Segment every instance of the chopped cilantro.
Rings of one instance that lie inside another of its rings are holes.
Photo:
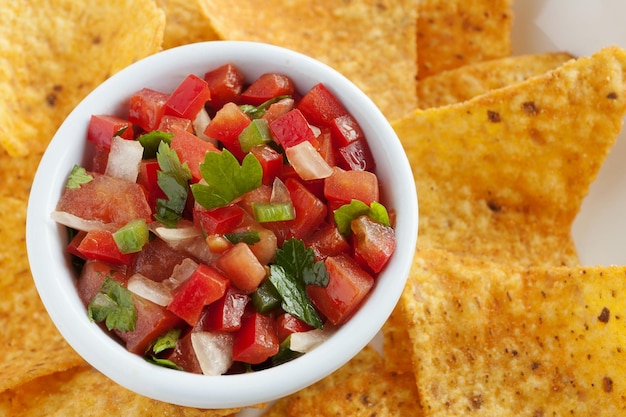
[[[200,183],[193,184],[191,188],[195,201],[207,209],[225,206],[244,194],[261,186],[263,173],[260,163],[252,154],[247,154],[240,165],[236,158],[226,149],[220,153],[214,152],[208,152],[205,156],[204,162],[200,164],[200,170],[206,184]]]
[[[266,112],[270,105],[279,101],[286,98],[291,97],[288,95],[281,95],[283,96],[278,96],[270,99],[264,102],[258,106],[254,106],[249,104],[245,104],[238,107],[245,113],[252,119],[257,119],[263,116]]]
[[[153,355],[152,355],[150,356],[145,357],[145,360],[155,365],[161,366],[162,367],[169,368],[181,371],[185,370],[172,361],[171,360],[159,358]]]
[[[357,200],[352,200],[349,204],[345,204],[334,211],[334,217],[338,230],[342,235],[347,236],[351,234],[351,221],[363,215],[370,217],[373,220],[386,226],[390,226],[390,220],[386,208],[381,204],[377,202],[372,202],[369,206],[361,201]]]
[[[143,157],[144,159],[153,158],[155,157],[159,148],[161,142],[165,142],[169,145],[174,135],[172,133],[160,131],[152,131],[138,137],[137,140],[144,148]]]
[[[258,231],[249,231],[245,232],[228,233],[223,235],[230,243],[235,244],[242,242],[251,245],[255,243],[260,242],[260,236]]]
[[[89,182],[93,180],[93,176],[87,173],[87,171],[82,167],[78,165],[74,165],[70,173],[66,184],[66,188],[71,189],[80,188],[81,185]]]
[[[176,347],[176,344],[183,330],[176,328],[172,328],[165,333],[161,335],[156,339],[152,342],[148,349],[148,352],[152,351],[154,354],[158,354],[168,349],[172,349]]]
[[[189,189],[188,181],[192,178],[191,173],[186,163],[181,164],[178,156],[175,151],[170,149],[169,145],[165,142],[161,141],[158,148],[157,159],[160,169],[157,174],[157,183],[167,197],[167,199],[159,198],[156,202],[156,209],[155,218],[167,227],[175,227],[178,220],[182,219],[182,213],[186,205]]]
[[[315,261],[314,253],[311,248],[306,248],[302,241],[293,238],[284,243],[283,247],[276,252],[276,263],[270,266],[270,280],[282,298],[282,308],[315,328],[322,328],[323,324],[311,302],[306,292],[306,285],[326,286],[330,280],[323,261]]]
[[[137,315],[132,299],[132,295],[130,291],[108,276],[106,276],[98,292],[90,302],[88,308],[88,315],[90,320],[97,322],[105,321],[106,326],[109,330],[116,329],[122,332],[133,331],[136,325]]]

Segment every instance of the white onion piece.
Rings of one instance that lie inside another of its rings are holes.
[[[276,177],[273,182],[272,190],[270,200],[270,202],[291,202],[291,197],[290,193],[288,189],[282,180]]]
[[[129,279],[127,285],[128,290],[140,296],[161,306],[167,306],[172,301],[173,297],[171,290],[167,286],[149,279],[141,274],[135,273]]]
[[[105,171],[105,175],[111,176],[132,182],[136,182],[139,173],[140,165],[143,155],[143,146],[137,141],[124,139],[118,136],[114,136],[112,140],[111,146]]]
[[[157,226],[152,229],[155,234],[162,239],[167,242],[171,242],[184,240],[197,237],[202,235],[201,231],[197,228],[190,222],[179,222],[179,226],[175,228],[169,228],[162,226]]]
[[[208,113],[205,108],[202,108],[195,117],[193,121],[193,126],[195,135],[205,141],[210,142],[217,146],[218,144],[217,140],[214,139],[207,136],[204,132],[207,127],[211,121],[211,119]]]
[[[176,265],[173,269],[172,274],[169,280],[176,285],[185,282],[192,274],[196,270],[198,266],[196,262],[189,258],[185,258],[180,264]]]
[[[88,220],[64,211],[55,211],[50,214],[53,221],[73,229],[81,231],[100,230],[107,230],[114,231],[118,228],[114,225],[97,220]]]
[[[216,376],[224,374],[231,366],[233,362],[232,356],[233,336],[231,333],[221,332],[193,332],[191,335],[192,346],[202,370],[203,374]]]
[[[303,142],[288,148],[285,151],[286,156],[296,172],[303,180],[308,180],[319,179],[328,177],[332,174],[333,170],[309,141],[303,141]]]
[[[310,351],[321,344],[334,334],[336,328],[326,323],[324,329],[316,329],[305,332],[300,332],[292,333],[290,337],[290,350],[297,352],[305,353]]]

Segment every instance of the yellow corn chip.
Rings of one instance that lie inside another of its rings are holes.
[[[0,7],[0,95],[0,144],[13,156],[22,156],[32,152],[41,152],[45,147],[62,121],[75,105],[96,86],[114,73],[135,61],[160,50],[165,22],[164,14],[156,5],[154,0],[90,2],[71,0],[58,0],[42,2],[33,0],[25,0],[17,2],[4,2]]]
[[[626,411],[626,329],[624,299],[626,295],[626,267],[568,267],[527,269],[455,256],[443,251],[425,249],[419,252],[413,265],[412,274],[401,300],[408,314],[414,351],[415,371],[426,416],[472,415],[477,416],[514,415],[536,416],[593,415],[623,415]]]
[[[162,47],[166,49],[191,43],[198,42],[215,40],[220,39],[211,26],[206,20],[201,17],[202,12],[200,6],[199,1],[189,0],[157,0],[158,6],[163,9],[166,15],[166,23]]]
[[[543,74],[574,58],[569,53],[545,53],[501,58],[469,64],[453,69],[444,71],[419,81],[417,85],[419,107],[423,109],[458,103],[488,92],[492,90],[524,81],[531,77]]]
[[[415,41],[417,0],[403,0],[382,2],[374,0],[356,0],[348,2],[296,0],[288,2],[266,2],[260,7],[258,0],[237,1],[237,12],[224,12],[232,8],[232,2],[225,0],[200,0],[203,6],[204,13],[218,34],[225,39],[259,41],[286,47],[303,53],[324,62],[342,73],[364,91],[391,121],[416,108],[415,79],[417,69]]]
[[[469,63],[509,56],[511,51],[512,0],[422,0],[419,5],[417,38],[418,58],[418,78],[422,79],[442,71],[462,66]]]

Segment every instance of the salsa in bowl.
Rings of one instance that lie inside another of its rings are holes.
[[[226,41],[195,44],[169,50],[145,59],[116,74],[91,93],[66,119],[45,153],[33,184],[27,220],[27,246],[36,286],[51,317],[70,345],[97,369],[121,385],[148,397],[183,405],[210,408],[246,406],[278,398],[319,380],[349,360],[377,333],[395,305],[406,280],[417,238],[417,201],[410,168],[393,129],[370,100],[339,73],[310,58],[272,45]]]

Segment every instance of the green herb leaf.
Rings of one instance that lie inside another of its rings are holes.
[[[204,162],[200,164],[200,170],[206,184],[201,183],[193,184],[191,189],[195,199],[199,204],[208,209],[225,206],[244,194],[261,186],[263,173],[260,163],[252,154],[247,154],[240,165],[236,158],[228,150],[224,150],[220,153],[214,152],[208,152],[205,156]]]
[[[180,337],[182,330],[177,328],[172,328],[157,338],[153,342],[148,349],[148,353],[151,350],[154,354],[158,354],[168,349],[172,349],[176,347],[176,344]]]
[[[255,243],[260,242],[260,235],[258,231],[249,231],[245,232],[228,233],[223,235],[230,243],[235,244],[242,242],[251,245]]]
[[[278,96],[270,99],[255,107],[254,105],[245,104],[238,107],[252,119],[257,119],[263,116],[266,112],[270,105],[279,101],[286,98],[291,97],[288,95],[281,95],[283,96]]]
[[[151,363],[162,367],[183,371],[184,369],[173,362],[171,360],[159,358],[155,356],[151,355],[151,356],[145,358],[146,360],[147,361]]]
[[[78,165],[74,165],[70,173],[66,184],[66,188],[71,189],[80,188],[81,185],[89,182],[93,180],[93,176],[87,173],[87,171],[82,167]]]
[[[143,157],[145,159],[157,157],[156,156],[161,142],[164,142],[169,145],[174,135],[175,134],[167,132],[159,131],[152,131],[138,137],[137,140],[144,148]]]
[[[302,240],[292,238],[284,243],[282,248],[277,250],[276,255],[276,263],[284,268],[286,273],[291,276],[307,285],[316,285],[325,287],[328,284],[329,276],[326,270],[325,265],[322,261],[315,262],[315,255],[313,249],[307,248]]]
[[[304,282],[294,279],[294,277],[289,275],[282,266],[274,264],[270,266],[270,274],[269,278],[281,296],[282,300],[281,306],[287,312],[294,315],[308,324],[316,328],[322,328],[323,324],[312,304],[306,292]]]
[[[349,204],[343,205],[334,211],[334,217],[338,230],[342,235],[347,236],[351,234],[351,222],[355,219],[363,215],[365,215],[378,222],[386,226],[390,226],[390,221],[388,213],[384,205],[377,202],[372,202],[369,206],[361,201],[359,200],[352,200]]]
[[[105,321],[106,326],[109,330],[116,329],[122,332],[131,331],[135,329],[137,314],[132,299],[132,293],[117,282],[108,276],[104,280],[98,292],[88,305],[88,315],[90,320],[97,322]]]
[[[157,173],[157,183],[167,197],[167,199],[157,199],[155,218],[167,227],[175,227],[178,220],[182,219],[182,213],[186,205],[189,189],[188,181],[193,177],[186,163],[182,165],[175,151],[170,149],[169,145],[165,142],[161,141],[158,148],[157,159],[160,169]]]

